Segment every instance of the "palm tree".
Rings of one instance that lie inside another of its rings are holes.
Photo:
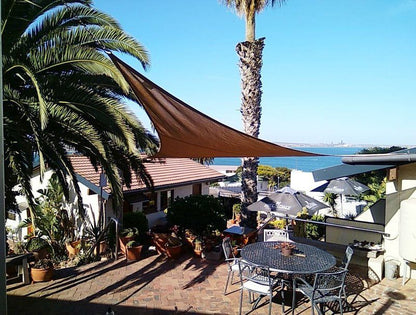
[[[282,4],[285,0],[221,0],[229,7],[234,8],[237,13],[245,18],[245,42],[237,43],[236,50],[240,58],[239,64],[242,84],[242,101],[241,110],[244,128],[244,131],[251,136],[258,137],[260,129],[261,105],[262,85],[261,80],[262,52],[264,45],[264,37],[256,40],[255,35],[255,19],[256,15],[269,5],[273,6],[275,3]],[[242,193],[241,197],[242,205],[242,225],[253,227],[257,227],[256,215],[246,210],[247,205],[257,201],[257,176],[258,158],[252,157],[245,157],[243,160],[242,185]]]
[[[333,193],[326,192],[324,195],[323,201],[328,203],[330,206],[332,210],[334,215],[337,216],[337,213],[335,208],[336,204],[336,202],[337,194]]]
[[[33,169],[34,160],[38,158],[41,179],[47,166],[55,171],[67,198],[69,191],[68,177],[78,194],[78,206],[82,211],[82,203],[77,179],[67,154],[68,150],[78,152],[88,157],[96,169],[101,169],[105,172],[113,195],[114,209],[120,208],[122,201],[122,184],[131,185],[131,169],[148,185],[152,183],[142,164],[141,153],[155,149],[156,140],[126,108],[123,102],[125,98],[135,100],[130,88],[108,57],[106,51],[117,51],[135,57],[145,67],[149,65],[149,58],[143,46],[137,41],[125,33],[113,18],[92,8],[90,0],[67,0],[63,1],[47,0],[24,1],[2,0],[2,34],[3,54],[5,162],[7,210],[14,205],[13,189],[18,183],[28,200],[29,207],[33,209],[34,204],[30,180]]]

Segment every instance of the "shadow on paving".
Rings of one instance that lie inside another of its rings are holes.
[[[94,315],[103,315],[107,312],[109,305],[95,303],[91,303],[84,301],[67,301],[52,299],[37,298],[20,296],[8,296],[8,314],[22,314],[45,315],[53,315],[57,314],[62,315],[85,314]],[[207,313],[194,312],[190,309],[184,310],[179,310],[174,308],[171,310],[155,309],[139,307],[135,307],[116,305],[110,305],[115,314],[138,314],[145,315],[149,314],[156,315],[165,315],[170,314],[174,315],[178,314],[205,314]]]

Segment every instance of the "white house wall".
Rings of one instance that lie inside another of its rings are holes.
[[[406,240],[400,240],[400,203],[404,200],[412,198],[416,198],[416,163],[399,166],[398,168],[397,175],[397,180],[388,180],[386,187],[386,221],[385,232],[389,233],[390,237],[385,237],[385,261],[392,260],[400,263],[400,275],[403,276],[405,272],[405,265],[399,253],[400,241],[408,241]],[[406,272],[406,276],[416,279],[416,264],[410,264],[411,270]],[[416,208],[415,210],[415,216],[416,214]]]

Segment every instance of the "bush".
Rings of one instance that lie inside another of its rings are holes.
[[[221,202],[212,196],[204,195],[194,195],[183,198],[177,198],[168,209],[167,214],[167,219],[170,225],[178,225],[183,233],[186,228],[190,230],[199,236],[210,235],[216,230],[223,231],[226,227],[226,219]]]
[[[139,234],[141,235],[145,234],[148,230],[149,228],[148,221],[145,214],[141,212],[128,212],[130,213],[125,213],[123,216],[123,227],[124,229],[131,228],[137,228]]]
[[[307,223],[306,226],[306,234],[307,238],[315,239],[316,240],[320,238],[324,235],[325,231],[325,227],[324,226],[319,224]],[[324,222],[324,216],[314,214],[311,218],[312,221],[315,221]]]
[[[47,240],[44,239],[39,237],[32,237],[28,242],[26,246],[26,250],[30,252],[37,251],[46,248],[50,249],[50,246]]]

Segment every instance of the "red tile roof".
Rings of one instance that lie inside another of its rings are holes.
[[[152,178],[154,184],[154,188],[158,189],[179,186],[194,183],[209,181],[215,181],[225,177],[224,175],[218,172],[187,158],[165,158],[167,159],[153,160],[144,162],[145,168]],[[79,155],[71,155],[70,158],[76,174],[77,174],[84,178],[99,188],[100,170],[97,173],[87,157]],[[147,189],[143,182],[132,173],[132,183],[130,189],[123,185],[123,191],[127,192],[135,190],[147,190]],[[110,190],[107,185],[105,189],[109,194]]]

